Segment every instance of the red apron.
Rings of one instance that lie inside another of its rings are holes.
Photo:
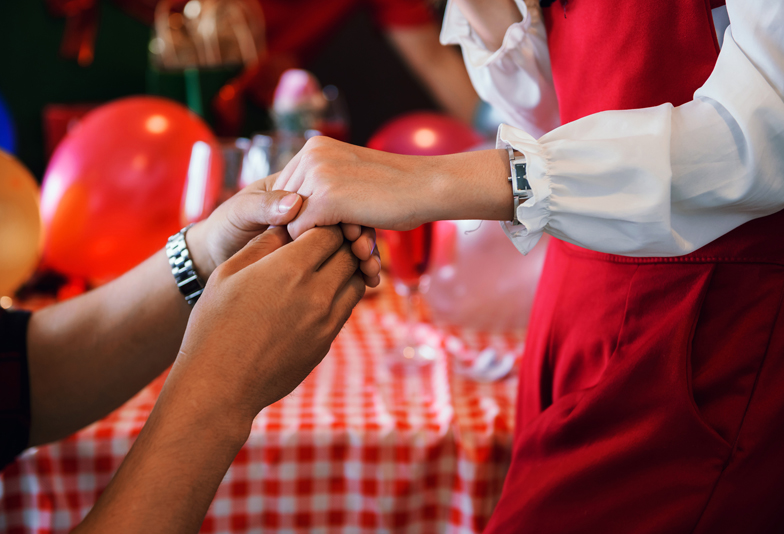
[[[511,465],[500,500],[485,532],[492,533],[648,532],[652,533],[783,532],[784,520],[784,312],[784,211],[746,224],[691,254],[676,258],[633,258],[597,253],[552,238],[533,312],[521,371],[516,434]],[[669,102],[677,106],[689,101],[713,69],[718,53],[708,0],[659,0],[655,2],[604,0],[573,0],[544,9],[555,84],[564,123],[603,110],[649,107]]]

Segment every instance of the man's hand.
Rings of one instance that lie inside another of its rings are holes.
[[[284,226],[293,220],[302,206],[302,198],[295,193],[281,190],[272,190],[272,185],[278,175],[276,174],[254,182],[239,192],[216,209],[207,220],[201,222],[188,231],[186,240],[199,276],[206,281],[217,267],[230,258],[253,238],[263,232],[270,226]],[[352,250],[360,260],[360,265],[366,284],[374,288],[380,281],[380,262],[375,246],[375,230],[352,225],[343,225],[344,236],[352,242]]]
[[[296,241],[286,244],[290,239],[285,229],[276,227],[255,238],[214,272],[192,314],[170,380],[185,380],[202,384],[202,395],[224,404],[226,413],[239,411],[248,425],[261,408],[283,397],[301,382],[327,352],[332,341],[364,293],[365,285],[358,267],[359,262],[339,228],[333,226],[309,230]]]
[[[509,161],[504,150],[489,150],[444,156],[405,156],[355,146],[325,137],[313,137],[276,178],[273,189],[299,193],[305,200],[296,218],[288,224],[289,232],[295,239],[310,228],[341,223],[391,230],[410,230],[424,223],[446,219],[485,219],[512,220],[513,199],[508,181]]]
[[[266,180],[259,180],[243,189],[218,207],[206,220],[201,222],[188,231],[186,240],[193,257],[194,263],[201,278],[206,281],[217,267],[246,245],[251,239],[265,231],[270,225],[283,226],[289,223],[296,215],[300,209],[302,200],[297,194],[283,191],[269,191],[266,186]]]
[[[366,288],[355,257],[338,227],[309,230],[293,243],[284,229],[275,227],[250,240],[247,245],[215,270],[190,318],[180,352],[150,418],[116,476],[75,533],[106,532],[185,533],[196,532],[229,465],[249,435],[252,421],[261,409],[283,397],[296,387],[322,359]]]

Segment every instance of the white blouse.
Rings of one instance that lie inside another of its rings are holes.
[[[750,220],[784,210],[784,2],[780,0],[727,0],[727,12],[713,12],[718,29],[723,14],[729,21],[714,72],[689,103],[676,107],[667,103],[653,108],[600,112],[560,127],[543,19],[536,0],[515,0],[524,19],[508,27],[500,50],[489,51],[452,0],[448,2],[441,40],[445,44],[460,44],[471,79],[480,97],[498,109],[508,122],[498,129],[498,147],[512,145],[527,156],[529,181],[535,195],[517,209],[522,226],[501,223],[520,252],[527,253],[536,245],[543,231],[571,243],[596,251],[633,256],[675,256],[690,253]]]

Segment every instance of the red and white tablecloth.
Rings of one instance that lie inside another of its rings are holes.
[[[456,373],[450,357],[439,358],[434,364],[405,373],[390,371],[382,354],[393,344],[392,329],[399,320],[401,301],[388,291],[360,303],[328,355],[304,383],[285,399],[263,410],[254,423],[252,434],[225,477],[200,531],[207,533],[338,533],[400,532],[409,533],[473,533],[482,531],[498,498],[509,462],[517,383],[515,376],[490,384],[479,383]],[[108,484],[148,417],[166,377],[159,378],[116,412],[63,441],[28,451],[0,475],[0,533],[65,533],[79,523]],[[520,351],[524,332],[492,335],[452,329],[443,332],[459,336],[470,347]]]

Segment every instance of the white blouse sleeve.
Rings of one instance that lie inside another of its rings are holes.
[[[539,136],[560,125],[557,100],[553,84],[545,28],[537,0],[527,0],[531,7],[523,0],[514,0],[524,19],[520,22],[513,24],[507,29],[502,46],[496,51],[488,50],[453,0],[448,0],[440,39],[443,44],[460,44],[468,73],[479,96],[499,111],[506,122],[533,134]]]
[[[677,107],[667,104],[652,108],[598,113],[557,128],[537,140],[521,130],[503,124],[498,132],[499,147],[510,144],[527,156],[529,180],[535,195],[517,209],[522,226],[501,223],[519,250],[528,253],[544,231],[566,241],[592,250],[631,256],[675,256],[690,253],[748,221],[784,209],[784,3],[779,0],[727,0],[730,26],[725,35],[722,49],[712,75],[696,93],[693,101]]]

